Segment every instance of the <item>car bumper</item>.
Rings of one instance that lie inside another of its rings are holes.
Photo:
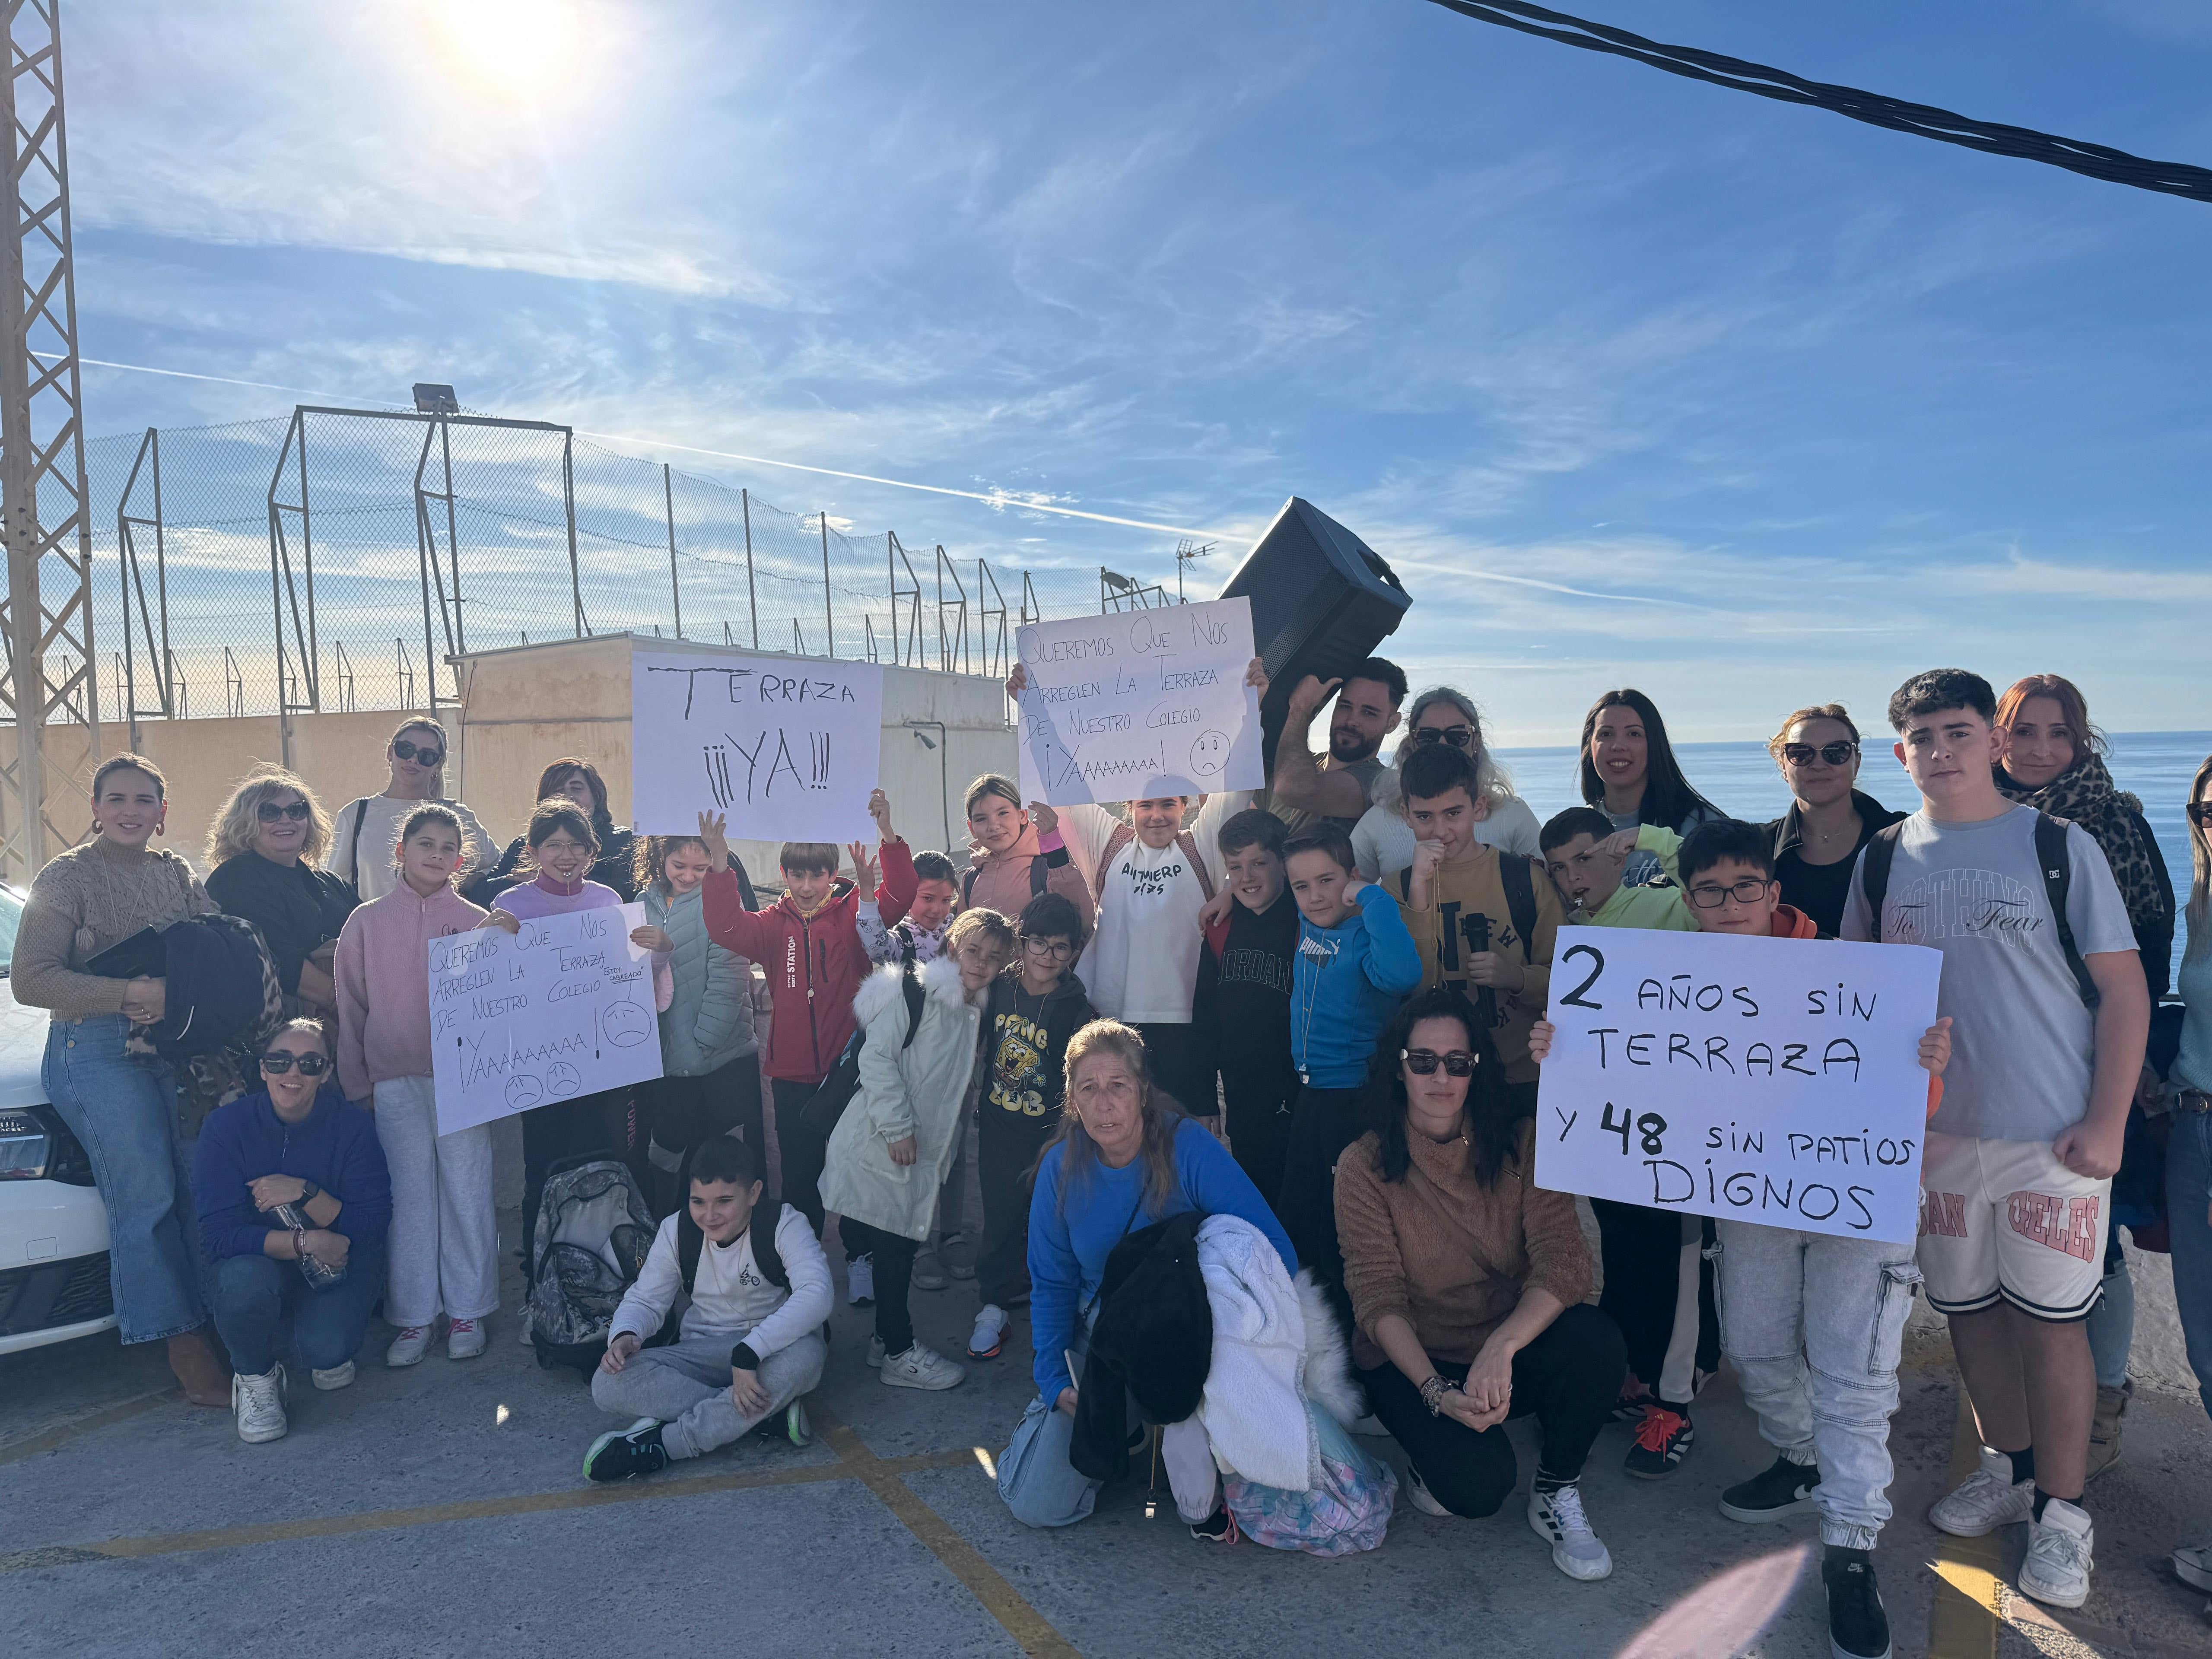
[[[0,1272],[0,1355],[90,1334],[115,1327],[109,1261],[105,1251]]]

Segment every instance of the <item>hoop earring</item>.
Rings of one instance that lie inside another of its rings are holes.
[[[102,830],[101,822],[95,817],[92,822],[91,827],[93,834],[97,835],[100,834]]]

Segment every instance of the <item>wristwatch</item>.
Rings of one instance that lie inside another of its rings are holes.
[[[302,1182],[303,1189],[299,1202],[304,1205],[322,1194],[323,1189],[314,1182],[303,1177]]]

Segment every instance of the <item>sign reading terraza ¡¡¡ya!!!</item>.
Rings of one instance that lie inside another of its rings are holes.
[[[1929,1078],[1918,1063],[1919,1042],[1936,1018],[1942,954],[1923,947],[1569,926],[1557,933],[1547,1016],[1557,1033],[1540,1075],[1535,1178],[1540,1187],[1646,1206],[1837,1235],[1905,1243],[1917,1235]]]
[[[1024,798],[1056,806],[1263,787],[1265,779],[1258,693],[1243,683],[1254,651],[1249,600],[1237,599],[1148,609],[1028,625],[1018,630],[1017,650],[1029,682],[1020,698],[1019,750]]]

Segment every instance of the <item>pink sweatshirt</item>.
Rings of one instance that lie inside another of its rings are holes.
[[[392,892],[355,908],[343,923],[336,953],[334,973],[338,1012],[337,1073],[347,1098],[362,1103],[370,1099],[375,1082],[405,1077],[428,1077],[433,1071],[428,980],[428,942],[477,927],[488,913],[448,888],[423,899],[403,881]]]

